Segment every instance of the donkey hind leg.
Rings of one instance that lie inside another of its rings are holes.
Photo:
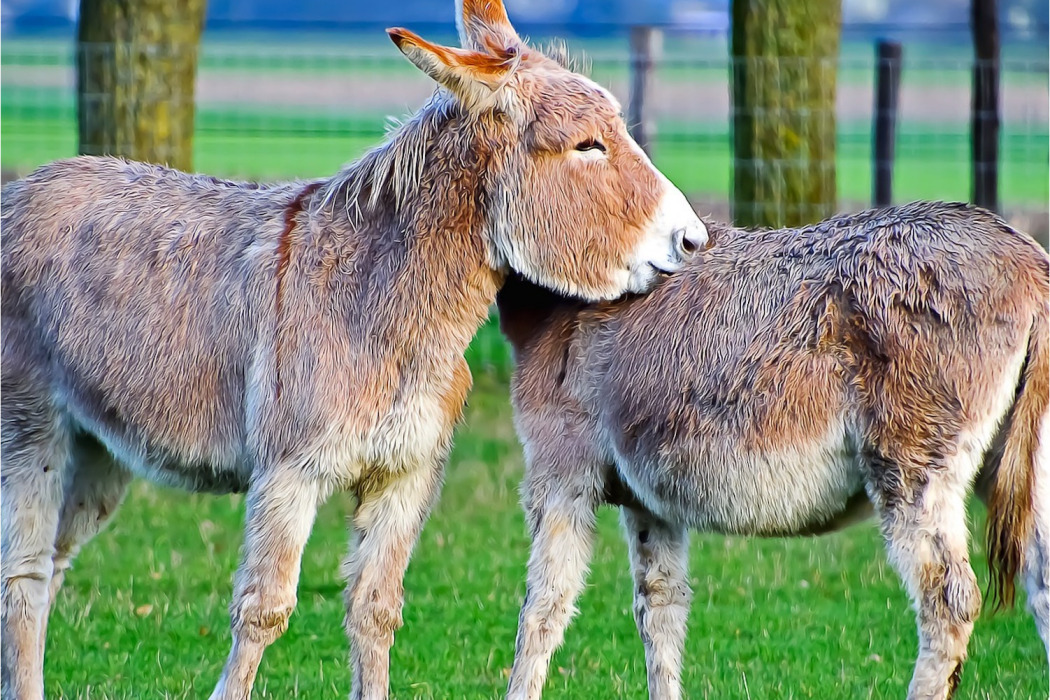
[[[676,700],[681,697],[681,670],[688,615],[692,594],[688,581],[688,534],[684,528],[667,524],[642,511],[625,507],[622,511],[622,519],[628,544],[634,587],[634,612],[636,624],[644,645],[650,698]]]
[[[1050,429],[1050,418],[1044,418],[1039,450],[1036,455],[1035,483],[1033,491],[1034,525],[1025,558],[1024,575],[1028,599],[1027,603],[1035,619],[1037,628],[1047,650],[1047,660],[1050,665]]]
[[[1050,513],[1037,511],[1037,518],[1041,519],[1037,524],[1027,551],[1024,573],[1028,600],[1028,606],[1034,617],[1038,631],[1047,650],[1047,660],[1050,665],[1050,522],[1047,522]]]
[[[71,433],[64,420],[46,401],[20,395],[17,388],[6,386],[0,459],[2,515],[0,597],[2,640],[2,659],[0,677],[3,698],[42,698],[44,690],[41,638],[49,605],[48,590],[52,578],[54,549],[68,469]]]
[[[39,639],[40,653],[43,657],[46,640],[47,623],[68,569],[82,546],[101,531],[112,517],[125,496],[132,474],[118,464],[101,444],[89,436],[78,435],[73,440],[69,471],[54,548],[52,573],[48,593],[48,607],[44,612]]]
[[[908,694],[909,700],[946,700],[952,697],[959,682],[970,636],[981,605],[981,595],[969,559],[965,501],[971,479],[977,468],[976,460],[964,449],[942,469],[930,469],[930,461],[876,459],[874,497],[890,559],[905,583],[917,611],[919,642],[919,653]]]
[[[351,700],[377,700],[387,697],[389,685],[389,655],[396,630],[402,626],[403,582],[410,556],[441,485],[443,470],[442,459],[434,459],[430,467],[421,467],[401,474],[373,488],[360,488],[351,531],[351,550],[342,570],[347,582],[345,594],[346,615],[345,628],[349,639],[352,677]]]
[[[575,611],[575,603],[584,585],[593,545],[596,509],[599,504],[601,486],[588,476],[599,471],[582,468],[561,471],[541,469],[530,466],[523,502],[532,541],[527,570],[526,592],[519,618],[515,656],[506,697],[514,700],[537,699],[541,696],[552,654],[563,641],[565,630]],[[581,477],[576,483],[569,474]]]
[[[298,469],[286,467],[259,474],[251,483],[247,492],[245,535],[241,560],[234,578],[233,596],[230,607],[232,638],[232,647],[218,683],[212,694],[212,700],[245,700],[250,697],[256,674],[264,652],[287,628],[289,618],[296,604],[296,593],[303,551],[322,497],[321,485]]]

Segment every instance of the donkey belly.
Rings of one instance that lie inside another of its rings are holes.
[[[250,465],[242,456],[243,439],[238,428],[233,429],[232,439],[186,432],[184,426],[146,426],[125,422],[117,412],[84,401],[79,397],[67,397],[66,409],[70,414],[74,428],[93,435],[127,469],[137,475],[154,482],[186,490],[219,493],[241,492],[247,489]]]
[[[831,427],[822,439],[806,444],[789,446],[777,451],[748,451],[732,439],[706,443],[691,441],[653,460],[617,461],[621,477],[644,505],[657,515],[669,521],[698,529],[734,534],[781,535],[808,533],[834,528],[840,517],[857,506],[858,496],[863,494],[863,476],[853,443],[841,423]]]

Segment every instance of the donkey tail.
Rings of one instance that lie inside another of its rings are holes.
[[[1001,459],[992,479],[988,502],[987,548],[991,572],[990,593],[997,609],[1014,605],[1015,580],[1024,562],[1024,557],[1035,526],[1034,487],[1037,454],[1040,438],[1040,426],[1050,402],[1050,323],[1044,301],[1040,306],[1033,323],[1028,340],[1028,350],[1018,387]]]

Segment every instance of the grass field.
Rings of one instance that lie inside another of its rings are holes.
[[[693,538],[691,572],[695,597],[687,646],[684,682],[689,698],[903,698],[917,647],[913,615],[896,576],[886,561],[875,526],[867,524],[824,538],[768,540],[703,535]],[[52,620],[46,660],[48,698],[202,698],[217,679],[230,642],[227,612],[243,517],[243,498],[191,495],[137,483],[112,527],[87,546],[71,571]],[[443,495],[417,549],[406,579],[405,627],[398,634],[392,657],[392,695],[398,698],[497,698],[503,691],[512,656],[528,543],[516,493],[523,462],[513,432],[505,382],[489,373],[479,376],[450,464]],[[350,688],[338,566],[345,553],[349,499],[336,496],[322,509],[305,555],[297,609],[287,633],[266,654],[258,681],[256,698],[343,697]],[[603,510],[590,581],[564,647],[555,655],[546,698],[644,697],[644,660],[631,615],[630,586],[615,511]],[[1043,700],[1048,688],[1046,656],[1031,619],[1023,609],[978,619],[958,699]],[[988,570],[978,543],[972,561],[983,587]],[[972,531],[979,532],[981,516],[976,515]]]

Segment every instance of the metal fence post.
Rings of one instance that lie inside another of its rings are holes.
[[[972,148],[972,188],[971,199],[973,203],[994,211],[998,210],[998,184],[999,118],[999,88],[1000,48],[998,22],[998,0],[972,0],[971,24],[975,54],[973,77],[971,128]]]
[[[630,86],[628,116],[628,123],[630,134],[646,153],[651,156],[653,139],[655,128],[647,113],[646,108],[651,87],[651,77],[654,65],[659,53],[660,30],[649,26],[635,26],[630,28]]]
[[[873,148],[874,163],[873,182],[873,205],[878,206],[889,206],[892,202],[892,186],[896,127],[899,98],[902,58],[902,47],[900,43],[886,40],[879,40],[876,45],[876,68],[875,113],[873,136],[874,141]]]

